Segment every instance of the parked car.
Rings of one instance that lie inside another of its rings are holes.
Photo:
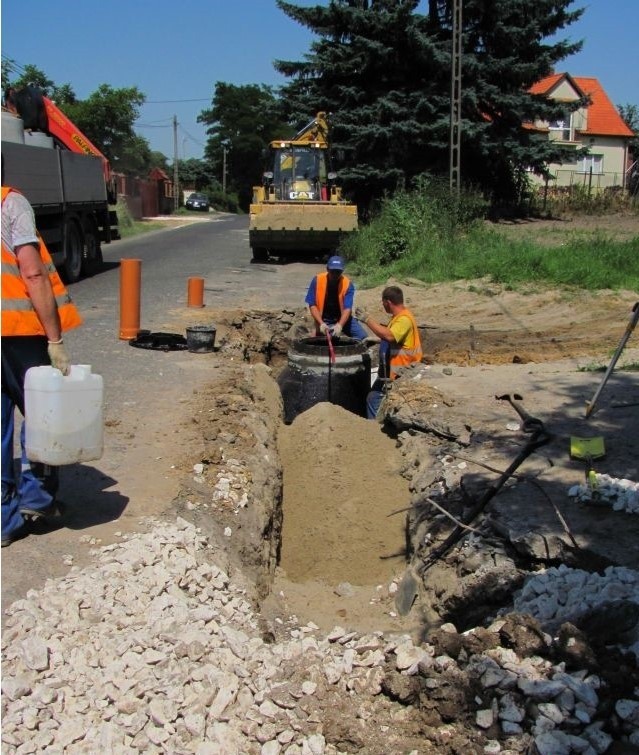
[[[210,205],[208,197],[202,193],[195,192],[188,197],[185,203],[186,208],[190,210],[209,212]]]

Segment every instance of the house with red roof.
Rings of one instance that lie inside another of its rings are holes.
[[[560,186],[581,185],[594,190],[616,186],[624,188],[627,184],[627,174],[629,163],[628,144],[634,134],[624,121],[596,78],[571,76],[567,73],[556,73],[542,79],[529,90],[533,94],[542,95],[555,101],[567,103],[564,116],[552,122],[538,121],[528,126],[538,132],[547,133],[549,139],[558,141],[569,147],[574,146],[576,156],[572,161],[547,166],[554,179],[551,185]],[[570,105],[585,98],[590,103],[571,112]],[[585,147],[589,148],[586,156],[577,153]],[[535,177],[540,183],[544,180],[539,177]]]

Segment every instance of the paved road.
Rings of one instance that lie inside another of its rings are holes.
[[[171,464],[181,451],[176,442],[176,428],[185,424],[187,403],[198,386],[211,382],[224,366],[224,354],[193,354],[183,351],[165,353],[134,348],[119,338],[119,261],[124,258],[142,259],[141,328],[162,332],[194,310],[187,309],[187,278],[197,276],[205,278],[203,321],[210,320],[212,308],[296,309],[302,306],[308,280],[322,266],[316,263],[252,264],[248,240],[248,217],[216,216],[191,225],[150,233],[104,246],[105,270],[69,288],[85,319],[83,327],[64,335],[73,362],[90,364],[94,372],[103,376],[105,385],[105,451],[101,460],[61,468],[61,497],[68,505],[62,526],[15,542],[2,553],[2,611],[14,600],[25,595],[28,589],[40,587],[48,576],[65,575],[71,563],[82,566],[87,561],[91,538],[107,542],[116,537],[119,530],[136,529],[140,516],[162,512],[178,491],[179,479]]]
[[[151,352],[132,349],[128,343],[119,339],[119,263],[122,258],[142,259],[141,309],[140,327],[153,331],[165,331],[172,312],[186,307],[188,277],[204,277],[204,307],[202,311],[203,322],[207,317],[206,307],[236,307],[268,310],[301,307],[310,277],[322,267],[311,262],[252,264],[248,240],[248,216],[222,215],[219,220],[204,221],[183,227],[155,232],[104,246],[105,271],[89,279],[82,280],[69,288],[84,317],[85,325],[65,337],[72,354],[72,361],[90,363],[122,400],[128,383],[141,377],[137,369],[131,370],[132,362],[167,363],[164,353],[150,358]]]

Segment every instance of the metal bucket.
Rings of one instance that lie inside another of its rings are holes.
[[[335,360],[331,362],[331,354],[326,337],[307,337],[294,342],[288,353],[288,362],[278,379],[284,407],[284,421],[288,424],[299,414],[320,402],[332,402],[360,416],[366,416],[365,404],[366,396],[370,388],[371,360],[366,344],[351,338],[341,337],[332,340]]]
[[[186,328],[186,334],[187,348],[189,352],[200,353],[212,352],[214,349],[216,332],[216,328],[210,325],[194,325]]]

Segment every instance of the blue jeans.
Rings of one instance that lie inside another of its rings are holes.
[[[53,503],[58,485],[57,469],[29,461],[26,455],[25,442],[25,426],[23,421],[20,434],[21,448],[20,473],[16,478],[13,454],[15,423],[15,407],[24,415],[24,378],[29,367],[49,364],[46,338],[37,336],[9,336],[2,339],[2,365],[1,438],[2,487],[1,510],[3,539],[21,529],[24,524],[21,509],[44,510]]]
[[[380,406],[385,395],[385,382],[379,379],[377,379],[373,384],[370,391],[367,395],[366,400],[366,405],[367,419],[376,419]]]

